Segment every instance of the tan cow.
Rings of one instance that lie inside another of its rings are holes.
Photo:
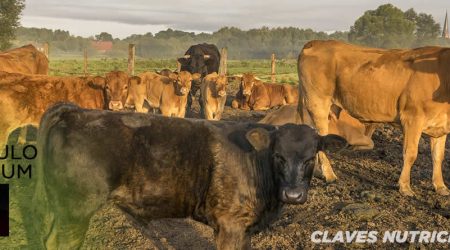
[[[46,56],[35,48],[33,45],[27,45],[22,47],[13,49],[2,53],[0,53],[0,71],[3,71],[13,73],[34,74],[38,74],[47,75],[49,66],[48,65],[48,60]],[[20,133],[18,140],[18,144],[23,144],[26,142],[27,128],[26,126],[21,128]],[[0,84],[3,82],[8,82],[4,79],[0,79]]]
[[[297,103],[298,99],[298,89],[294,86],[286,84],[280,84],[264,83],[251,73],[246,73],[241,76],[240,91],[236,96],[236,101],[232,102],[232,107],[239,107],[243,109],[262,110],[266,110],[278,106]]]
[[[0,53],[0,71],[3,71],[13,73],[33,74],[37,74],[48,75],[48,60],[46,56],[35,48],[33,45],[27,45],[25,46]]]
[[[126,101],[128,93],[129,78],[128,74],[122,71],[113,71],[105,74],[105,87],[106,95],[108,98],[108,108],[111,110],[122,110]]]
[[[182,71],[179,73],[171,73],[169,77],[163,76],[159,74],[151,72],[141,73],[139,77],[131,81],[126,105],[128,107],[134,106],[137,112],[148,112],[148,108],[147,105],[154,109],[159,109],[162,115],[167,116],[184,117],[186,109],[187,95],[191,87],[192,80],[199,79],[200,75],[196,74],[192,75],[186,71]]]
[[[226,88],[228,84],[227,77],[225,76],[220,76],[215,72],[205,76],[202,81],[201,90],[201,97],[203,104],[205,119],[210,120],[220,120],[223,112],[226,99]]]
[[[311,41],[305,45],[298,59],[298,65],[301,96],[305,97],[305,106],[312,116],[315,125],[321,135],[328,134],[328,115],[332,101],[336,103],[360,121],[367,122],[397,123],[401,124],[404,136],[403,151],[403,168],[399,180],[400,192],[404,195],[410,196],[414,195],[410,185],[410,170],[417,156],[419,139],[423,132],[430,137],[433,162],[433,175],[432,180],[436,192],[441,195],[450,195],[442,176],[442,162],[444,157],[446,137],[450,130],[450,48],[426,47],[409,50],[388,50],[362,47],[335,41]],[[329,178],[336,178],[329,163],[324,165]],[[299,112],[303,113],[302,102],[299,102]],[[321,159],[326,162],[326,156],[321,153]]]
[[[0,85],[0,115],[3,119],[0,119],[0,151],[6,143],[9,133],[16,129],[25,125],[32,125],[37,126],[43,113],[49,106],[62,101],[75,103],[85,108],[98,109],[102,109],[107,107],[105,92],[105,79],[101,77],[54,77],[38,75],[24,75],[12,73],[0,72],[0,78],[3,82]],[[9,80],[6,84],[5,80]]]
[[[374,143],[369,135],[366,135],[366,127],[356,119],[350,116],[346,111],[341,109],[335,105],[330,112],[328,119],[329,133],[341,136],[347,140],[354,150],[368,150],[373,149]],[[314,123],[304,107],[304,117],[303,121],[297,111],[297,105],[295,104],[281,106],[279,109],[268,114],[261,120],[258,122],[261,123],[275,125],[283,125],[288,123],[299,124],[305,124],[314,127]]]

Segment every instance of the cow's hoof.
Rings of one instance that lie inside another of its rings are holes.
[[[446,196],[450,195],[450,191],[447,187],[443,186],[444,187],[440,187],[436,189],[436,193],[442,196]]]
[[[415,195],[415,194],[409,186],[407,187],[400,187],[400,190],[399,190],[401,194],[401,195],[409,197],[414,197]]]
[[[326,183],[328,184],[335,183],[337,180],[337,176],[334,174],[330,176],[325,176]]]

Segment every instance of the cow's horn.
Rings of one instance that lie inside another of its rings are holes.
[[[204,59],[209,59],[210,57],[210,55],[204,55]]]
[[[184,55],[183,58],[188,59],[192,56],[189,55]]]

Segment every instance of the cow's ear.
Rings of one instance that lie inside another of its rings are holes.
[[[106,79],[100,76],[95,76],[88,81],[88,85],[93,88],[102,89],[106,86]]]
[[[137,76],[134,76],[130,77],[128,81],[129,85],[134,84],[135,84],[139,85],[141,82],[141,78]]]
[[[170,82],[174,82],[178,80],[178,74],[173,72],[171,72],[168,77],[170,77],[168,78],[172,81]]]
[[[341,150],[346,148],[348,145],[347,141],[343,138],[337,135],[330,134],[325,136],[320,136],[319,141],[318,151],[335,152],[337,152]]]
[[[188,64],[188,60],[190,59],[183,57],[179,58],[176,60],[182,65],[187,65]]]
[[[268,148],[270,144],[270,135],[268,131],[262,128],[256,128],[251,130],[246,133],[246,138],[250,144],[254,147],[255,150],[259,151]]]
[[[201,74],[197,73],[193,73],[195,74],[192,74],[192,80],[199,80],[201,78]]]

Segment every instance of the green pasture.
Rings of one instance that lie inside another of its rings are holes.
[[[228,66],[228,75],[232,75],[241,74],[247,72],[252,72],[265,81],[270,81],[271,65],[271,60],[231,60],[227,62]],[[84,75],[84,63],[83,59],[50,59],[50,75],[60,76],[71,75]],[[107,58],[101,59],[97,58],[88,61],[88,71],[90,75],[103,75],[108,72],[115,70],[127,71],[127,59]],[[277,60],[276,65],[276,81],[279,83],[286,83],[295,84],[298,82],[297,69],[297,64],[295,60]],[[147,71],[158,71],[166,68],[175,70],[177,65],[175,59],[136,59],[135,72],[137,74]]]

